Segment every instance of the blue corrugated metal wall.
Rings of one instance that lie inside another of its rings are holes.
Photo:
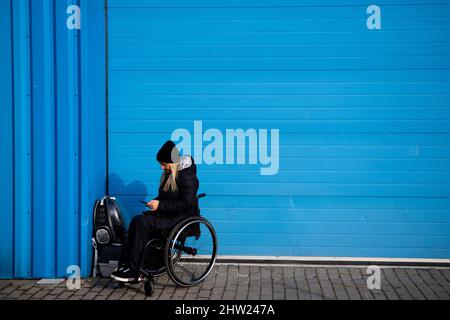
[[[354,0],[277,1],[273,0],[182,1],[178,0],[109,0],[108,18],[109,56],[109,158],[110,192],[119,196],[134,214],[143,211],[137,200],[154,196],[160,171],[154,159],[157,149],[178,127],[193,131],[193,120],[202,120],[204,129],[217,128],[224,132],[226,128],[280,128],[280,167],[278,175],[261,176],[256,165],[199,165],[200,191],[209,194],[202,204],[204,215],[213,222],[218,233],[221,254],[264,255],[450,258],[450,1],[379,0],[373,3],[381,7],[381,30],[369,30],[366,25],[368,3]]]
[[[0,167],[1,172],[0,187],[2,210],[0,214],[0,277],[46,277],[65,276],[68,265],[79,265],[83,275],[89,275],[91,264],[91,233],[92,207],[95,199],[105,192],[106,163],[105,78],[105,36],[104,1],[16,0],[1,0],[0,4],[1,74],[0,87],[2,102],[0,122],[2,147]],[[69,30],[66,25],[68,5],[79,5],[82,9],[82,30]]]

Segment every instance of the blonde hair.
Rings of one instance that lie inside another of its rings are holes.
[[[178,191],[178,187],[176,182],[176,178],[178,173],[178,164],[176,163],[169,163],[170,171],[170,173],[166,180],[166,172],[164,171],[161,176],[160,181],[160,187],[164,186],[163,187],[163,190],[166,192],[170,189],[171,192],[175,192]]]

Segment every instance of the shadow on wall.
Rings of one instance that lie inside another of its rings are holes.
[[[147,196],[147,188],[142,181],[133,181],[129,184],[125,184],[121,177],[116,173],[110,173],[108,177],[109,179],[109,192],[111,196],[116,197],[122,210],[121,214],[125,224],[128,229],[129,223],[134,215],[141,213],[142,212],[134,212],[136,207],[138,206],[138,202],[141,198],[146,200]],[[144,211],[144,207],[142,211]]]

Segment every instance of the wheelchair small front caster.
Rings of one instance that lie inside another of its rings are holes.
[[[151,275],[150,278],[146,281],[144,285],[144,289],[145,295],[150,297],[151,296],[154,294],[155,288],[155,282],[153,277]]]

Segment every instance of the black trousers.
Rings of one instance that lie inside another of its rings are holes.
[[[146,243],[151,239],[159,236],[161,231],[166,231],[173,227],[186,216],[181,215],[174,217],[167,217],[158,215],[148,211],[141,214],[134,216],[129,224],[128,235],[122,250],[121,261],[122,264],[127,264],[131,269],[138,270],[140,266],[140,260]]]

